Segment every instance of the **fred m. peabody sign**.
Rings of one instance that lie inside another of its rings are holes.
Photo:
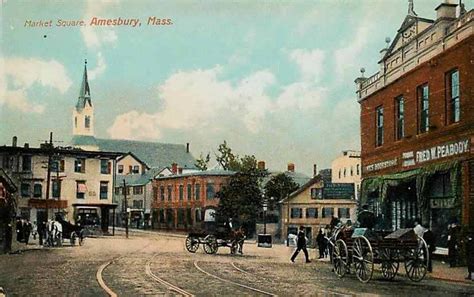
[[[458,155],[469,152],[470,139],[465,139],[467,140],[463,140],[431,147],[432,148],[421,150],[416,152],[416,163],[420,163]]]

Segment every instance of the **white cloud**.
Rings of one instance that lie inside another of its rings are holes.
[[[93,80],[105,72],[107,66],[103,57],[102,52],[98,52],[97,57],[97,63],[95,68],[90,70],[88,70],[88,78],[91,80]]]
[[[107,131],[112,138],[125,139],[137,140],[142,139],[155,139],[160,138],[160,131],[155,128],[157,124],[157,116],[145,113],[140,113],[134,110],[131,111],[126,113],[118,116],[115,120],[114,124]]]
[[[117,35],[115,31],[111,29],[107,28],[101,28],[97,29],[93,27],[89,26],[81,27],[81,32],[85,43],[88,48],[97,49],[106,44],[114,44],[117,39]],[[89,0],[87,3],[84,19],[88,22],[94,17],[102,17],[104,13],[106,13],[111,6],[115,5],[119,2],[114,0],[105,1]]]
[[[2,72],[0,75],[0,104],[8,106],[10,108],[19,110],[24,112],[41,113],[45,110],[43,104],[33,103],[28,97],[28,89],[36,83],[44,87],[49,87],[57,90],[63,94],[67,91],[72,84],[72,82],[69,78],[63,65],[55,60],[46,61],[32,58],[2,58],[0,61]]]
[[[297,64],[301,73],[303,80],[313,82],[318,82],[323,72],[324,66],[323,64],[325,56],[324,51],[317,49],[312,50],[300,49],[295,49],[289,54],[289,58]]]

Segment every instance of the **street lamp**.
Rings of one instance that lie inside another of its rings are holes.
[[[263,213],[264,229],[264,234],[266,234],[266,214],[268,207],[268,202],[266,198],[265,199],[263,194],[262,193],[263,203]]]

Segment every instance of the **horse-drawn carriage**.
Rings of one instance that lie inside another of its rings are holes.
[[[215,231],[205,230],[206,229],[195,230],[191,231],[188,235],[186,239],[185,244],[186,248],[189,252],[194,253],[198,250],[201,244],[206,254],[213,254],[217,253],[219,247],[229,247],[232,255],[238,252],[242,254],[243,245],[245,238],[245,234],[242,227],[236,230],[232,230],[231,228],[223,226],[218,226]]]
[[[84,235],[83,228],[80,226],[72,224],[58,217],[55,221],[48,221],[46,228],[46,244],[51,247],[56,246],[62,246],[63,240],[65,239],[69,239],[70,244],[74,246],[78,241],[79,245],[83,245]]]
[[[361,282],[366,283],[370,281],[373,275],[374,269],[374,264],[380,264],[381,272],[384,279],[391,280],[397,275],[401,263],[404,263],[405,271],[408,278],[413,281],[419,282],[426,276],[429,253],[426,242],[420,237],[416,235],[413,229],[400,229],[394,232],[388,231],[373,231],[366,228],[358,228],[354,229],[350,228],[340,227],[335,230],[330,240],[332,247],[332,262],[336,275],[342,278],[354,268],[356,276]]]

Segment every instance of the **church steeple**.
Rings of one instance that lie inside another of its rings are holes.
[[[73,135],[90,136],[94,136],[94,108],[92,104],[88,79],[87,72],[87,60],[85,60],[84,71],[80,90],[78,99],[75,107],[73,111]]]
[[[78,109],[83,109],[87,102],[91,107],[92,105],[90,93],[90,89],[88,81],[87,70],[87,58],[85,61],[83,77],[80,90],[79,93],[78,101],[76,107]]]
[[[417,16],[417,15],[414,10],[414,5],[413,0],[409,0],[408,3],[409,1],[408,14],[410,16]]]

